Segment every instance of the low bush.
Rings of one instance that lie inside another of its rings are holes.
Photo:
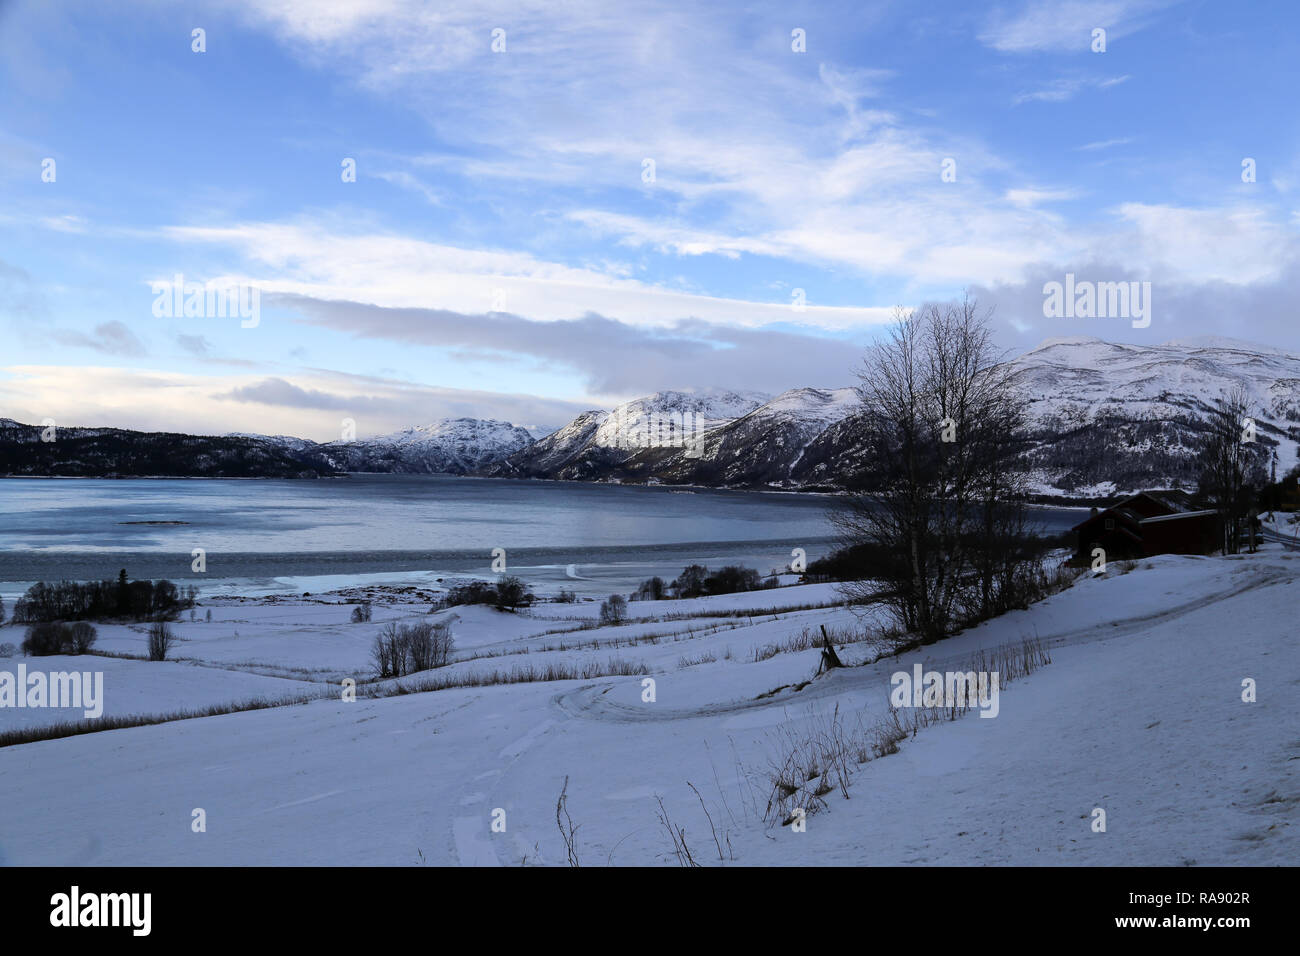
[[[620,594],[613,594],[600,606],[600,622],[604,625],[617,625],[623,623],[627,618],[627,601]]]
[[[514,576],[504,576],[496,584],[480,581],[474,581],[452,587],[440,603],[440,608],[468,605],[491,605],[503,610],[514,610],[519,607],[531,605],[535,600],[535,596],[527,590],[522,580]]]
[[[87,653],[96,640],[97,634],[93,626],[85,622],[40,622],[27,628],[22,646],[23,653],[30,656],[46,656],[63,654],[74,655]],[[13,644],[4,645],[12,650]]]
[[[777,583],[775,577],[763,582],[757,570],[737,565],[724,567],[712,573],[703,565],[688,565],[672,583],[671,588],[676,597],[684,598],[745,592],[775,587]]]

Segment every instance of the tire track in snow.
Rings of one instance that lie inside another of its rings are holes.
[[[506,761],[503,765],[480,774],[473,779],[476,784],[482,782],[483,790],[463,793],[459,801],[461,807],[478,807],[478,813],[456,817],[452,824],[452,837],[457,858],[461,866],[503,866],[497,852],[498,835],[491,832],[491,813],[494,808],[491,798],[492,786],[540,739],[557,725],[556,721],[548,719],[532,728],[517,740],[509,744],[498,753],[497,759]],[[507,834],[509,823],[509,807],[507,811]]]
[[[809,702],[866,688],[881,689],[879,668],[897,666],[897,660],[892,658],[862,666],[838,669],[816,679],[801,690],[786,690],[768,697],[725,702],[694,708],[639,707],[608,699],[606,695],[620,683],[614,680],[596,682],[555,695],[551,700],[552,707],[566,717],[624,723],[688,720],[734,714],[756,709]],[[1170,608],[1045,636],[1036,635],[1046,647],[1052,648],[1132,635],[1202,609],[1217,602],[1237,597],[1254,590],[1294,580],[1300,571],[1266,566],[1252,580]],[[927,662],[932,667],[966,661],[978,648],[971,648],[966,652]]]

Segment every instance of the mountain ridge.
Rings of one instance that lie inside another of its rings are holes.
[[[135,474],[150,461],[160,474],[319,476],[349,472],[413,473],[813,491],[839,491],[869,471],[853,387],[823,388],[804,386],[776,394],[726,389],[665,390],[604,409],[590,409],[540,438],[521,426],[493,419],[447,418],[378,436],[321,443],[289,436],[233,435],[210,437],[86,428],[58,430],[81,443],[60,460],[54,442],[25,461],[41,429],[0,418],[0,474]],[[1088,335],[1050,338],[1010,361],[1027,399],[1031,444],[1025,454],[1032,471],[1031,489],[1042,500],[1097,499],[1149,488],[1192,490],[1196,479],[1195,449],[1214,399],[1236,385],[1245,388],[1256,411],[1258,438],[1276,450],[1279,476],[1300,463],[1300,354],[1232,339],[1203,337],[1148,346],[1108,342]],[[188,450],[197,456],[187,472],[185,462],[167,459]],[[150,435],[165,446],[150,455]]]

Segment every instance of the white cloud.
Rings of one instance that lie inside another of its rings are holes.
[[[494,417],[527,427],[560,425],[590,405],[529,396],[433,387],[409,382],[318,371],[299,372],[280,377],[260,375],[199,375],[150,369],[91,366],[20,365],[2,369],[9,377],[0,379],[0,404],[7,416],[30,424],[52,416],[62,426],[108,426],[205,434],[240,432],[293,435],[325,442],[339,437],[341,418],[354,417],[359,435],[385,434],[410,425],[461,416]]]
[[[1149,24],[1156,13],[1179,0],[1029,0],[1014,14],[999,13],[992,17],[979,37],[981,43],[1006,53],[1053,52],[1087,53],[1091,51],[1092,31],[1099,27],[1107,31],[1107,44],[1136,32]]]
[[[167,227],[165,234],[180,241],[212,243],[234,248],[249,260],[248,274],[190,278],[252,284],[265,293],[283,293],[327,300],[344,300],[400,308],[431,308],[473,314],[500,310],[539,320],[571,319],[590,312],[619,317],[635,325],[665,326],[687,317],[749,327],[781,322],[836,329],[888,321],[888,308],[844,308],[813,305],[794,313],[789,303],[766,303],[690,294],[647,284],[618,274],[542,261],[526,253],[467,249],[388,234],[333,233],[323,223],[250,223],[226,227]],[[170,276],[150,277],[148,281],[168,281]]]
[[[1029,208],[1043,203],[1070,200],[1078,197],[1079,191],[1071,189],[1022,188],[1007,190],[1004,197],[1007,202],[1018,207]]]
[[[1111,148],[1117,146],[1126,145],[1133,141],[1131,138],[1125,137],[1092,142],[1076,147],[1076,151],[1098,151]]]
[[[1276,281],[1296,263],[1298,241],[1294,233],[1275,221],[1263,209],[1243,205],[1209,209],[1190,209],[1166,205],[1127,203],[1117,209],[1119,217],[1136,228],[1137,234],[1124,246],[1128,259],[1135,263],[1151,263],[1159,270],[1181,279],[1202,282],[1220,281],[1235,284]]]
[[[1074,77],[1055,80],[1046,87],[1039,90],[1018,94],[1012,101],[1017,105],[1029,102],[1061,102],[1069,100],[1085,89],[1107,89],[1123,83],[1130,79],[1129,75],[1109,77]]]

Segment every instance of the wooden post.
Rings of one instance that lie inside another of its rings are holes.
[[[819,674],[824,670],[829,670],[833,668],[844,666],[838,657],[833,647],[830,642],[825,626],[821,625],[820,627],[823,638],[823,645],[821,661],[818,672]]]

